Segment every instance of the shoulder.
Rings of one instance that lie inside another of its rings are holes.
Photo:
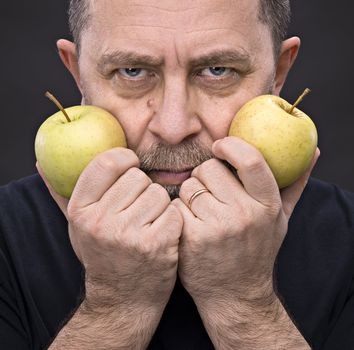
[[[9,183],[8,185],[0,187],[0,248],[10,261],[12,261],[14,266],[20,267],[24,270],[39,268],[41,264],[48,258],[48,252],[70,251],[71,247],[68,235],[66,219],[51,196],[40,176],[37,174]]]
[[[0,187],[0,205],[5,207],[9,205],[21,205],[43,201],[48,201],[50,197],[44,183],[38,174],[36,174],[17,180],[13,181],[6,185]]]
[[[354,194],[339,188],[338,186],[311,178],[299,201],[289,222],[288,232],[279,252],[275,271],[278,291],[282,298],[285,306],[306,338],[315,348],[319,348],[332,331],[340,326],[338,320],[342,317],[343,311],[351,296],[354,271]]]
[[[281,260],[285,262],[289,265],[294,264],[298,266],[302,264],[308,264],[308,267],[317,266],[323,270],[321,263],[327,264],[327,268],[343,265],[352,267],[354,262],[354,194],[348,191],[342,190],[338,186],[314,179],[310,179],[308,185],[304,191],[290,219],[289,224],[288,231],[279,255]]]
[[[39,174],[35,174],[18,180],[13,181],[6,185],[0,187],[0,210],[2,214],[0,217],[0,227],[7,228],[14,226],[19,230],[26,225],[32,225],[26,227],[31,229],[33,225],[40,225],[45,228],[49,224],[52,231],[57,225],[61,226],[67,224],[66,219],[51,196]]]
[[[314,243],[313,238],[320,246],[331,241],[335,242],[333,248],[337,247],[341,244],[348,244],[354,249],[354,193],[344,190],[333,184],[314,179],[311,178],[297,205],[289,222],[289,236],[299,235],[303,236],[303,232],[306,232],[305,241],[311,240]]]
[[[49,338],[53,336],[62,322],[77,305],[82,288],[83,274],[82,267],[73,250],[69,239],[67,221],[50,195],[45,185],[38,174],[36,174],[0,187],[0,248],[0,267],[6,269],[7,275],[0,275],[0,286],[11,280],[11,290],[8,294],[16,295],[16,303],[20,309],[19,314],[23,323],[28,322],[28,327],[33,341],[43,344],[47,343]]]
[[[66,227],[66,221],[64,216],[55,202],[50,195],[44,183],[38,174],[37,174],[12,182],[5,186],[0,187],[0,232],[5,240],[14,244],[23,244],[40,239],[46,241],[45,235],[58,229]]]
[[[48,258],[48,251],[56,252],[63,251],[69,251],[71,255],[71,247],[68,235],[67,222],[65,217],[49,193],[44,183],[38,174],[37,174],[12,182],[5,186],[0,187],[0,247],[10,259],[15,260],[20,254],[21,258],[17,264],[22,264],[25,258],[35,258],[31,265],[40,264],[40,260]],[[25,266],[26,270],[30,267]]]
[[[298,204],[298,207],[306,207],[307,209],[316,207],[316,209],[326,210],[346,210],[345,214],[354,214],[354,193],[344,190],[340,188],[336,185],[324,182],[314,178],[310,178],[309,182],[303,193],[303,194]]]

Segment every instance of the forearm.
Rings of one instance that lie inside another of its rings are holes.
[[[253,303],[243,301],[236,303],[215,303],[214,307],[200,307],[199,310],[207,331],[216,349],[221,350],[235,349],[242,350],[262,350],[266,349],[279,350],[309,350],[309,346],[297,329],[277,297],[275,295],[273,299],[263,300],[261,304],[257,302]]]
[[[83,302],[69,322],[63,327],[51,345],[49,350],[57,350],[61,349],[72,350],[82,349],[89,350],[95,350],[146,349],[155,331],[162,314],[162,310],[160,311],[150,308],[139,308],[133,309],[122,306],[109,310],[103,308],[99,310],[95,310]]]

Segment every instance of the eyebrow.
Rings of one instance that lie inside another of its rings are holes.
[[[204,55],[194,58],[190,61],[189,65],[193,67],[202,67],[217,66],[221,66],[227,64],[240,64],[243,68],[247,70],[251,68],[251,64],[252,62],[251,57],[246,51],[233,49],[234,50],[216,50]]]
[[[115,65],[116,66],[124,66],[128,67],[135,66],[159,66],[163,64],[163,60],[157,57],[152,56],[148,55],[144,55],[137,52],[132,51],[128,51],[124,52],[119,50],[116,50],[111,52],[103,54],[99,60],[97,64],[98,68],[102,71],[107,67]]]

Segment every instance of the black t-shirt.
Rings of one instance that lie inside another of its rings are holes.
[[[18,350],[45,349],[60,329],[75,311],[82,299],[84,285],[83,270],[70,244],[66,220],[49,194],[39,176],[35,175],[0,188],[0,349]],[[289,313],[303,335],[314,349],[354,349],[354,286],[353,282],[354,250],[354,194],[340,190],[335,186],[311,179],[291,217],[288,233],[280,250],[275,268],[275,280],[280,297]],[[213,348],[193,301],[178,281],[151,343],[149,349],[187,350],[192,349],[208,350]]]

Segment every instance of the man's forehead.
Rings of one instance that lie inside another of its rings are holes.
[[[260,52],[262,46],[268,45],[268,40],[259,40],[266,31],[263,24],[259,19],[258,0],[196,0],[192,2],[185,0],[91,0],[90,17],[91,23],[88,27],[87,34],[83,36],[82,41],[83,53],[96,61],[100,60],[100,66],[107,66],[106,62],[138,62],[143,61],[131,56],[137,52],[141,55],[148,56],[155,61],[168,60],[176,60],[184,65],[194,66],[193,59],[197,60],[200,64],[204,61],[219,63],[212,57],[216,51],[222,52],[234,50],[233,56],[238,58],[229,61],[248,62],[253,61],[252,56]],[[129,52],[129,56],[121,51]]]
[[[251,5],[258,4],[259,0],[192,0],[178,0],[180,1],[172,0],[87,0],[91,8],[96,8],[99,6],[111,6],[120,3],[126,5],[122,7],[123,10],[125,6],[136,7],[149,7],[159,9],[163,9],[176,12],[197,8],[208,7],[212,4],[218,7],[241,7],[244,5]]]
[[[152,25],[164,27],[167,29],[177,29],[179,25],[184,27],[188,32],[188,28],[195,30],[198,25],[202,31],[209,24],[219,24],[241,26],[259,18],[259,0],[177,0],[89,0],[90,4],[89,8],[90,16],[94,21],[98,21],[102,25],[139,25]],[[116,22],[119,17],[119,23]]]

